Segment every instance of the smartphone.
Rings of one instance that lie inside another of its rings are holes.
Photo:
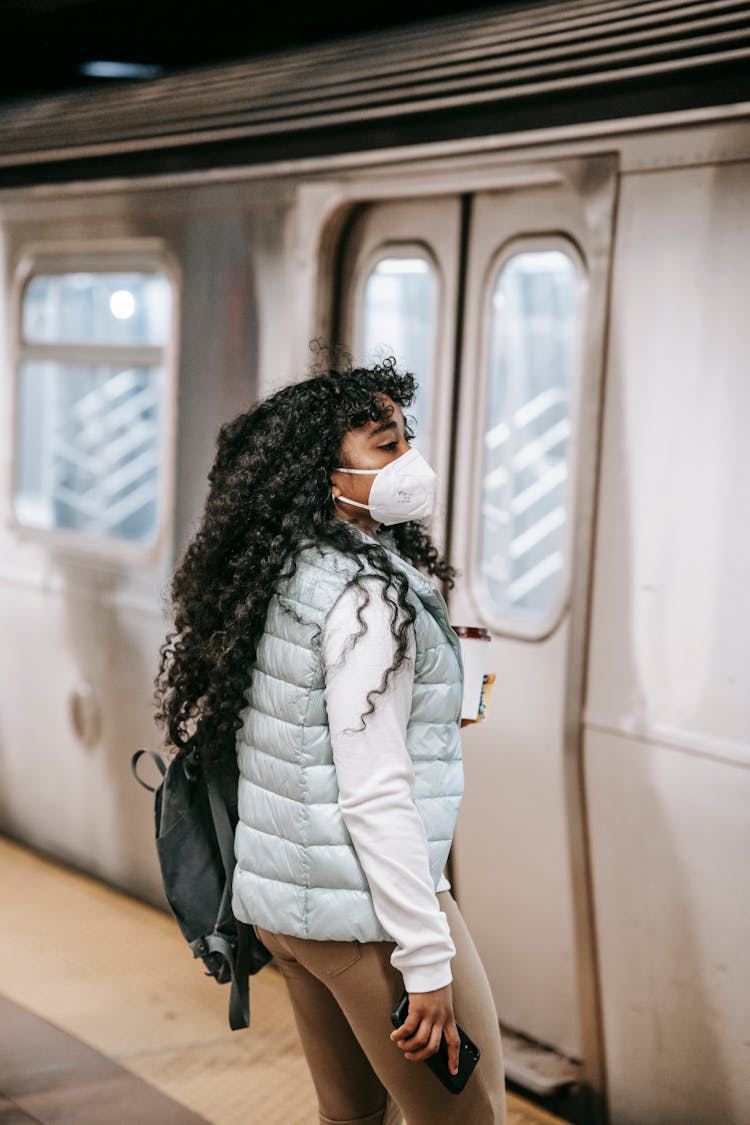
[[[458,1071],[455,1075],[450,1072],[448,1064],[448,1049],[444,1034],[438,1052],[424,1060],[426,1064],[449,1091],[457,1095],[463,1090],[480,1057],[479,1049],[462,1029],[458,1027],[460,1042]],[[401,1027],[407,1016],[409,1003],[408,993],[404,992],[391,1014],[391,1020],[395,1028]]]

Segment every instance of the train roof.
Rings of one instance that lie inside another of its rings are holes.
[[[157,78],[109,87],[23,97],[0,106],[0,186],[6,186],[244,165],[498,133],[744,101],[750,94],[750,5],[744,0],[645,0],[565,0],[477,10],[317,44],[277,50],[239,61],[193,67]]]

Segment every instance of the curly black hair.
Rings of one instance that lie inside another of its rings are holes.
[[[381,397],[384,393],[403,408],[411,404],[418,387],[412,374],[398,371],[393,357],[367,368],[330,369],[280,389],[221,426],[202,521],[173,576],[170,589],[174,626],[159,650],[160,666],[155,681],[156,722],[166,727],[165,743],[179,757],[196,754],[207,770],[234,758],[236,737],[258,643],[264,628],[269,603],[278,578],[293,574],[300,549],[322,542],[358,559],[366,558],[383,584],[382,596],[391,608],[391,628],[397,644],[393,665],[386,672],[379,687],[368,694],[369,709],[362,718],[374,711],[373,695],[384,693],[389,678],[403,662],[415,611],[407,600],[408,582],[403,572],[394,568],[387,552],[375,539],[364,544],[345,520],[336,515],[329,474],[340,463],[343,435],[371,420],[386,421],[393,408]],[[409,562],[453,586],[455,573],[417,520],[389,527],[399,553]],[[356,577],[367,605],[369,595]]]

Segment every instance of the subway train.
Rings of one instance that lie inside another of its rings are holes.
[[[129,775],[135,747],[164,748],[153,719],[152,685],[169,619],[168,580],[200,519],[219,426],[261,396],[327,362],[314,341],[344,346],[357,365],[391,355],[418,378],[414,440],[439,474],[431,531],[460,574],[448,597],[453,624],[486,626],[495,682],[487,721],[464,730],[465,792],[451,858],[451,880],[492,982],[511,1081],[584,1125],[742,1125],[750,1120],[750,440],[750,5],[733,2],[566,0],[483,9],[125,84],[22,99],[0,109],[1,364],[0,685],[0,831],[147,901],[163,904],[149,803]]]

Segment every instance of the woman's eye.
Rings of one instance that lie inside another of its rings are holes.
[[[395,450],[398,446],[398,442],[396,441],[389,443],[381,446],[380,448],[387,451],[391,451]]]

